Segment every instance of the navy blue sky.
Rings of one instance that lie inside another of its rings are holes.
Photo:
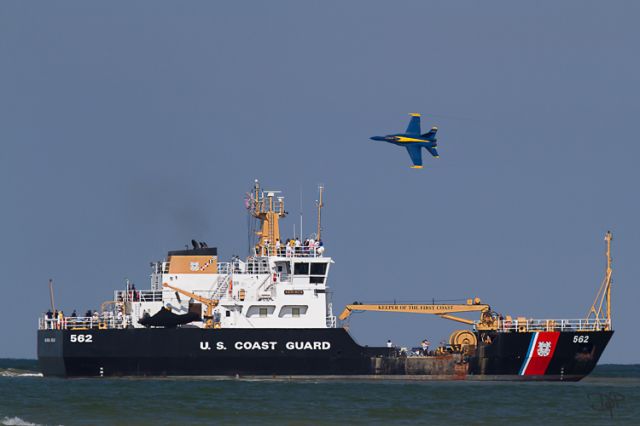
[[[288,232],[298,220],[299,194],[302,186],[306,231],[310,232],[317,183],[326,185],[325,244],[336,262],[330,279],[336,312],[354,300],[428,300],[478,296],[504,314],[544,317],[584,317],[604,272],[604,231],[614,231],[614,322],[617,332],[603,358],[604,362],[639,362],[635,309],[638,299],[640,217],[637,125],[640,71],[638,51],[640,3],[630,1],[500,2],[332,2],[282,1],[260,2],[39,2],[5,1],[0,4],[0,156],[2,293],[0,357],[35,357],[36,317],[48,307],[47,278],[54,277],[58,304],[67,311],[96,308],[129,278],[140,288],[148,286],[148,263],[196,238],[218,246],[222,258],[247,252],[247,219],[242,200],[256,177],[270,188],[283,189],[291,216],[282,224]],[[364,314],[352,318],[351,331],[361,344],[383,344],[388,338],[411,347],[425,337],[437,342],[459,326],[431,316]],[[439,125],[440,159],[425,158],[425,169],[412,171],[406,151],[367,137],[405,130],[409,112],[423,113],[423,126]]]

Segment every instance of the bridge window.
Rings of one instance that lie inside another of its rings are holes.
[[[311,263],[311,270],[310,274],[313,275],[326,275],[327,265],[327,263]]]
[[[246,317],[251,318],[260,318],[271,317],[275,312],[275,305],[253,305],[248,307],[246,313]]]
[[[304,262],[299,262],[294,264],[294,274],[297,275],[308,275],[309,273],[309,263]]]
[[[277,262],[276,265],[276,269],[278,271],[276,272],[289,274],[290,272],[290,264],[287,260],[287,262]]]
[[[308,306],[306,305],[286,305],[281,308],[278,316],[281,318],[301,318],[307,314]]]

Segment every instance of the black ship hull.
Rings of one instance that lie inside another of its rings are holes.
[[[579,380],[592,371],[612,335],[613,331],[561,332],[477,333],[478,347],[469,353],[446,353],[435,356],[406,357],[392,348],[359,346],[345,329],[207,329],[185,328],[154,328],[91,330],[38,330],[38,361],[44,376],[70,377],[149,376],[326,376],[397,377],[424,379],[528,380]]]

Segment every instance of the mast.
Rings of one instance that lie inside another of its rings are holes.
[[[608,230],[605,236],[606,248],[605,257],[606,255],[606,267],[605,276],[587,316],[587,322],[592,318],[595,322],[596,329],[612,330],[611,313],[611,300],[612,270],[611,243],[613,238],[611,232]]]
[[[255,232],[259,239],[256,245],[256,254],[261,255],[268,255],[269,249],[275,247],[275,242],[280,239],[279,224],[279,219],[286,216],[284,208],[284,197],[275,195],[281,191],[267,191],[261,190],[258,180],[256,178],[252,196],[252,203],[248,207],[251,215],[260,221],[260,230]]]
[[[319,199],[317,202],[317,225],[316,240],[321,240],[321,210],[324,205],[323,202],[323,193],[324,187],[321,185],[319,185]]]
[[[612,266],[611,247],[612,235],[610,231],[608,231],[605,237],[606,245],[607,245],[606,254],[607,259],[606,276],[607,283],[606,287],[607,311],[607,319],[609,322],[609,327],[611,327],[611,298],[612,272]]]
[[[50,295],[51,311],[54,312],[55,312],[54,292],[53,289],[53,279],[49,279],[49,289]]]

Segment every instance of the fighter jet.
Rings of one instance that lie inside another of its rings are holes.
[[[370,138],[371,140],[388,142],[400,146],[404,146],[408,152],[413,164],[410,168],[423,169],[422,160],[422,155],[421,148],[425,148],[434,158],[440,158],[436,149],[437,143],[436,135],[438,128],[433,126],[430,131],[421,135],[420,113],[410,113],[411,119],[405,133],[382,136],[374,136]]]

